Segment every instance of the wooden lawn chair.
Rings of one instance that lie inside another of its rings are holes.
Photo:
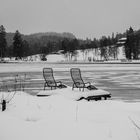
[[[62,84],[62,82],[60,81],[56,81],[54,78],[53,73],[53,69],[51,68],[43,68],[43,76],[45,81],[44,85],[44,89],[45,91],[45,87],[51,87],[51,91],[54,86],[55,90],[56,88],[61,86]]]
[[[78,68],[71,68],[70,70],[72,81],[73,79],[73,83],[72,90],[75,88],[79,88],[79,90],[83,89],[84,92],[84,88],[86,88],[92,85],[90,84],[92,83],[88,82],[85,83],[82,78],[80,69]]]

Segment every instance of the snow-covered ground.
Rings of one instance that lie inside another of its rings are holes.
[[[47,140],[45,139],[54,140],[94,140],[140,140],[140,102],[126,102],[114,100],[110,100],[92,101],[89,102],[85,100],[76,101],[78,94],[73,94],[72,90],[64,90],[63,89],[61,93],[60,90],[56,90],[55,93],[50,96],[46,97],[31,96],[31,95],[25,92],[17,92],[17,93],[10,103],[7,104],[7,108],[4,112],[0,111],[0,140]],[[107,84],[108,80],[110,81],[117,80],[119,84],[123,85],[123,83],[131,81],[132,85],[129,84],[129,88],[132,86],[136,85],[135,81],[139,79],[138,75],[140,68],[138,64],[116,65],[111,65],[107,64],[103,65],[79,64],[53,64],[42,62],[44,63],[30,63],[0,64],[0,73],[2,77],[5,73],[8,76],[13,73],[24,72],[38,72],[42,73],[42,67],[52,67],[54,70],[54,72],[62,72],[63,78],[68,78],[68,74],[64,75],[63,73],[68,71],[72,67],[80,67],[83,73],[87,71],[91,78],[102,80],[102,75],[110,74],[106,77],[112,78],[110,79],[104,79]],[[122,71],[126,73],[126,75],[121,75],[115,76]],[[55,92],[53,91],[49,91],[50,94]],[[95,74],[96,70],[100,73]],[[135,74],[136,72],[137,76],[130,74]]]
[[[73,57],[71,61],[78,62],[95,62],[96,59],[97,61],[101,60],[100,53],[99,49],[98,51],[94,49],[86,49],[88,50],[80,51],[82,50],[77,50],[77,55],[74,57]],[[47,62],[66,62],[71,60],[67,60],[69,59],[65,57],[64,54],[60,53],[56,54],[50,54],[46,56],[47,60]],[[119,47],[118,50],[118,57],[117,55],[118,60],[112,60],[115,59],[110,57],[109,59],[111,59],[111,62],[121,62],[121,60],[125,60],[126,59],[124,55],[123,48],[124,47]],[[33,62],[33,61],[38,62],[42,61],[41,60],[40,54],[35,55],[29,56],[24,59],[24,61]],[[11,58],[11,61],[10,58],[5,58],[6,61],[19,62],[22,60],[15,60],[15,58]]]
[[[69,93],[60,93],[56,94],[46,97],[42,97],[32,96],[26,93],[22,92],[18,92],[9,104],[7,104],[7,110],[3,112],[0,111],[0,140],[47,140],[45,139],[54,140],[94,140],[92,139],[99,140],[138,140],[140,137],[140,103],[126,103],[119,101],[108,100],[94,101],[89,102],[85,100],[77,101],[73,98],[73,99],[66,95]]]

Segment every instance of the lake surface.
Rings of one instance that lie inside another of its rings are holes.
[[[6,78],[14,76],[17,74],[27,74],[27,77],[30,77],[31,79],[30,83],[27,84],[26,87],[30,88],[37,88],[33,90],[29,88],[27,92],[34,94],[35,94],[41,89],[42,91],[44,82],[43,80],[42,69],[45,67],[49,67],[53,68],[54,72],[54,75],[55,79],[60,80],[64,83],[70,85],[68,86],[72,86],[72,82],[70,74],[70,68],[76,67],[81,69],[83,79],[86,81],[89,81],[99,88],[104,89],[110,92],[111,92],[113,101],[114,100],[122,100],[132,102],[139,102],[140,100],[140,64],[97,64],[85,63],[87,64],[81,63],[78,64],[74,63],[64,64],[60,63],[56,63],[36,62],[30,63],[26,62],[28,63],[8,63],[0,64],[0,79],[2,80]]]

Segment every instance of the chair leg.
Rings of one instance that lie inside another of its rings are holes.
[[[46,84],[45,82],[44,85],[44,89],[45,91]]]
[[[74,90],[74,85],[73,83],[72,90]]]

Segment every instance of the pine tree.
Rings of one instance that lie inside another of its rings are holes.
[[[15,32],[15,34],[13,40],[13,53],[16,58],[17,59],[21,59],[23,56],[23,41],[21,35],[18,30]]]
[[[6,38],[6,33],[5,29],[3,25],[1,25],[0,28],[0,57],[3,58],[5,56],[6,52],[7,43]]]
[[[127,59],[132,59],[133,54],[134,40],[134,32],[131,26],[128,31],[127,29],[126,35],[127,33],[127,39],[125,45],[125,54]]]
[[[27,57],[30,53],[30,49],[29,44],[26,40],[23,40],[22,43],[22,50],[23,52],[22,53],[23,57]]]

